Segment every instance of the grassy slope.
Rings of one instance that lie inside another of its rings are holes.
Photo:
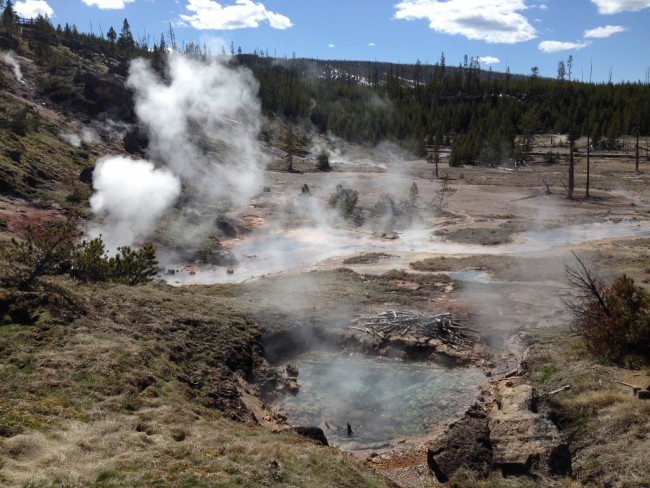
[[[533,382],[541,392],[548,392],[567,384],[571,384],[571,389],[550,398],[549,405],[557,417],[558,423],[569,436],[573,459],[574,476],[586,486],[615,486],[638,487],[646,486],[650,477],[650,467],[647,462],[647,455],[650,450],[650,402],[634,398],[631,389],[617,384],[614,379],[646,388],[650,385],[650,367],[643,370],[629,370],[599,361],[588,354],[580,338],[571,335],[565,330],[546,330],[538,333],[539,341],[533,346],[529,360]]]
[[[230,399],[227,392],[237,388],[237,376],[246,376],[256,359],[258,330],[235,299],[225,298],[213,288],[175,288],[157,283],[132,289],[116,285],[89,286],[61,280],[72,296],[76,307],[42,307],[39,320],[32,326],[13,324],[0,325],[0,376],[0,435],[0,480],[10,486],[259,486],[386,486],[385,482],[365,470],[336,449],[319,447],[294,435],[273,433],[258,428],[235,395]]]

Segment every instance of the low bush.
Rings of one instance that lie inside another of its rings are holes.
[[[5,287],[23,291],[32,290],[42,284],[42,277],[67,274],[82,281],[109,281],[131,285],[135,285],[149,281],[157,274],[157,264],[154,247],[149,243],[137,250],[127,246],[119,247],[115,255],[109,256],[101,237],[86,241],[78,242],[79,232],[76,219],[52,222],[40,226],[27,225],[23,240],[13,239],[2,249],[0,257],[0,283]]]
[[[566,266],[567,272],[572,289],[571,295],[564,300],[564,305],[572,316],[572,326],[575,332],[583,337],[587,349],[592,353],[610,360],[630,366],[638,366],[638,362],[647,362],[650,358],[650,295],[645,289],[635,285],[634,280],[625,275],[618,278],[608,287],[603,280],[593,274],[587,267],[582,259],[576,256],[578,263],[575,267]]]

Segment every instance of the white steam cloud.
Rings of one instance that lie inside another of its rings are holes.
[[[245,204],[261,190],[265,159],[257,139],[261,125],[261,107],[257,97],[258,85],[250,70],[229,67],[216,60],[204,62],[173,53],[168,59],[167,73],[163,80],[144,59],[132,61],[127,85],[134,90],[135,110],[142,127],[149,133],[149,157],[166,168],[157,170],[152,162],[140,160],[136,161],[119,156],[105,158],[97,164],[93,178],[95,193],[91,200],[91,207],[99,218],[89,235],[101,235],[109,248],[131,244],[151,231],[180,195],[181,181],[189,196],[206,204],[222,203]],[[170,228],[178,226],[170,222]]]
[[[258,84],[250,70],[229,68],[217,60],[202,62],[179,55],[172,55],[169,60],[168,77],[166,81],[161,80],[146,61],[136,59],[131,66],[128,84],[135,92],[136,114],[149,133],[149,148],[153,157],[161,161],[178,176],[194,186],[202,197],[212,202],[226,200],[239,204],[245,203],[261,189],[265,160],[257,140],[261,125],[261,107],[257,96]]]
[[[72,133],[67,133],[61,132],[59,135],[60,138],[75,147],[81,147],[82,143],[91,146],[99,144],[101,140],[98,134],[93,129],[87,128],[83,128],[80,134]]]
[[[109,249],[113,250],[122,245],[130,245],[140,236],[152,230],[158,220],[180,195],[181,185],[177,177],[165,169],[156,169],[152,163],[144,160],[134,160],[120,156],[111,156],[99,160],[93,174],[93,185],[95,193],[90,200],[92,211],[103,220],[101,224],[92,226],[89,232],[91,237],[96,237],[100,234]]]
[[[20,66],[18,62],[12,54],[11,52],[0,52],[0,60],[6,65],[12,69],[16,80],[20,83],[24,83],[22,74]]]

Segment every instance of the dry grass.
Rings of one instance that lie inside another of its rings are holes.
[[[70,423],[63,429],[48,435],[36,432],[7,438],[0,449],[4,459],[3,474],[12,486],[26,485],[43,487],[66,486],[235,486],[324,486],[386,486],[380,479],[362,471],[352,459],[334,449],[322,448],[302,440],[291,434],[274,434],[221,419],[210,421],[200,418],[188,417],[187,413],[162,406],[155,409],[149,409],[133,416],[111,415],[91,423]],[[147,431],[142,430],[142,417],[150,417]],[[176,434],[181,429],[185,434],[180,441]]]
[[[259,358],[259,331],[242,296],[246,290],[235,287],[225,294],[219,287],[176,288],[156,283],[134,288],[117,285],[90,286],[61,279],[59,284],[68,287],[78,309],[74,314],[55,316],[45,308],[35,326],[11,324],[0,327],[0,375],[0,485],[5,486],[60,487],[157,486],[386,486],[386,483],[335,449],[323,448],[293,434],[278,434],[255,427],[244,403],[211,392],[238,386],[237,376],[246,376]]]
[[[570,390],[549,398],[547,404],[554,418],[569,437],[573,460],[573,475],[583,486],[596,487],[646,487],[650,478],[650,466],[647,461],[650,450],[650,402],[634,398],[630,389],[615,383],[615,379],[642,386],[650,385],[650,376],[647,371],[633,371],[602,363],[587,355],[580,338],[569,336],[566,331],[550,330],[539,332],[540,341],[533,347],[529,359],[533,379],[542,392],[551,390],[564,384],[573,386]]]

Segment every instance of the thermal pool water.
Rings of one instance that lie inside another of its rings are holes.
[[[216,266],[194,266],[186,268],[176,265],[176,274],[166,277],[173,284],[197,284],[236,283],[266,275],[311,268],[322,263],[366,252],[381,252],[390,254],[407,255],[411,253],[429,253],[437,255],[478,254],[521,254],[544,251],[558,247],[575,245],[603,239],[650,236],[650,223],[631,221],[609,222],[575,225],[559,228],[524,232],[516,236],[514,243],[492,246],[447,242],[431,234],[431,229],[410,230],[400,233],[398,239],[382,239],[368,232],[333,228],[303,228],[287,230],[260,231],[232,242],[231,249],[238,263],[230,269]]]
[[[317,352],[311,352],[300,356],[291,362],[299,368],[298,382],[301,390],[295,395],[288,394],[272,404],[273,409],[288,414],[288,422],[294,426],[321,426],[330,444],[345,450],[380,449],[399,437],[423,435],[452,420],[464,411],[476,398],[479,386],[485,384],[487,379],[483,372],[476,368],[448,368],[431,363],[409,362],[391,359]],[[352,427],[352,435],[348,435],[347,423]]]

